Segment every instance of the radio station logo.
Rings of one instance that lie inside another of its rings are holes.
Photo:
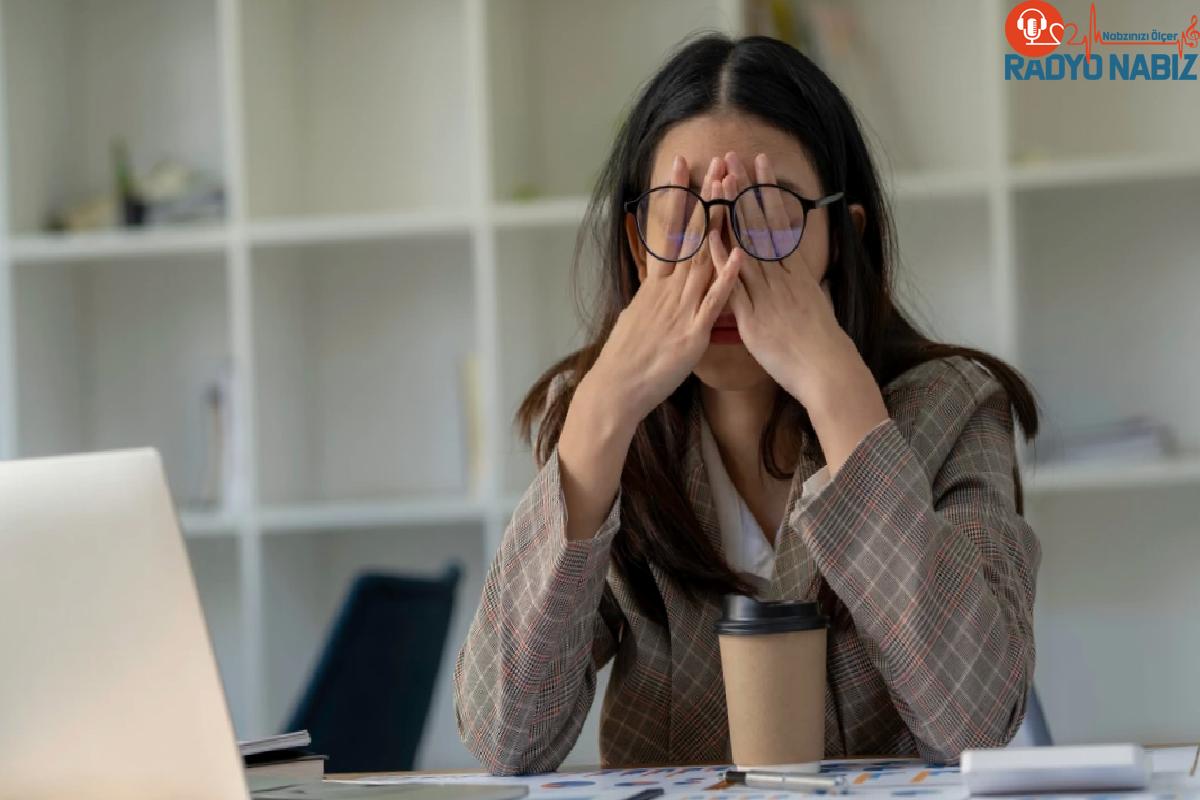
[[[1075,22],[1066,20],[1055,6],[1043,0],[1024,0],[1011,9],[1005,21],[1005,35],[1012,51],[1004,54],[1004,79],[1012,80],[1197,80],[1200,39],[1200,26],[1196,13],[1179,26],[1150,27],[1143,30],[1112,30],[1099,27],[1095,2],[1090,5],[1086,29]]]

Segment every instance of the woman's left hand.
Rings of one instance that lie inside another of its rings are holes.
[[[739,260],[740,279],[729,300],[743,344],[766,371],[808,410],[827,457],[831,472],[835,472],[835,452],[845,457],[864,434],[889,416],[878,386],[853,342],[837,320],[827,280],[822,280],[822,270],[805,260],[800,247],[781,261],[758,261],[738,246],[727,252],[718,229],[710,232],[710,245],[715,262],[723,266],[729,258]],[[758,155],[755,166],[756,179],[751,181],[737,154],[726,154],[727,170],[719,192],[713,194],[731,200],[750,183],[775,183],[775,175],[765,154]],[[779,191],[761,190],[760,223],[748,219],[748,224],[778,230],[790,228]]]

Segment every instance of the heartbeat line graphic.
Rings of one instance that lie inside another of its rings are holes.
[[[1065,45],[1083,45],[1085,49],[1085,59],[1090,60],[1093,42],[1102,45],[1117,46],[1128,45],[1141,46],[1176,46],[1178,53],[1182,58],[1184,47],[1195,48],[1200,44],[1200,30],[1198,30],[1198,18],[1196,14],[1192,15],[1188,25],[1174,40],[1156,41],[1143,40],[1129,41],[1104,41],[1097,24],[1095,3],[1090,3],[1088,29],[1087,34],[1077,40],[1080,32],[1076,23],[1070,22],[1061,24]]]

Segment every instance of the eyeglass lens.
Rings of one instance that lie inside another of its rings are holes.
[[[753,257],[761,259],[778,259],[790,254],[798,245],[804,227],[805,209],[797,197],[789,192],[767,187],[758,187],[740,195],[733,208],[734,228],[744,249]]]
[[[705,219],[704,210],[697,196],[687,190],[676,187],[665,187],[649,191],[641,200],[637,209],[637,219],[638,229],[648,250],[661,260],[675,261],[689,259],[700,249],[705,233]]]
[[[798,244],[804,227],[805,209],[797,197],[789,192],[771,188],[764,187],[740,194],[733,209],[733,227],[739,242],[748,255],[761,259],[779,259],[791,253]],[[703,243],[705,232],[703,207],[694,193],[678,187],[662,187],[649,191],[639,202],[637,210],[638,229],[648,250],[661,260],[680,261],[693,257]]]

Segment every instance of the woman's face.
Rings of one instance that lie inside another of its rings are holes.
[[[675,125],[664,136],[656,152],[649,187],[671,184],[672,163],[677,154],[686,160],[691,187],[699,193],[713,157],[724,160],[728,154],[735,153],[749,182],[756,182],[755,159],[759,153],[766,153],[778,183],[791,182],[800,195],[813,199],[820,198],[827,188],[821,186],[815,169],[799,143],[786,133],[748,116],[733,114],[697,116]],[[740,339],[727,331],[715,335],[693,371],[703,383],[717,389],[749,389],[772,379],[751,355]],[[789,264],[806,265],[818,282],[823,278],[829,262],[829,240],[828,207],[810,211],[798,248],[788,259]],[[637,236],[636,223],[627,214],[626,232],[638,263],[639,279],[644,280],[647,273],[646,259],[655,257],[646,252]],[[732,312],[727,302],[714,328],[733,324]],[[726,221],[721,234],[728,248],[732,242],[732,233]],[[766,262],[766,268],[778,268],[778,263]]]

